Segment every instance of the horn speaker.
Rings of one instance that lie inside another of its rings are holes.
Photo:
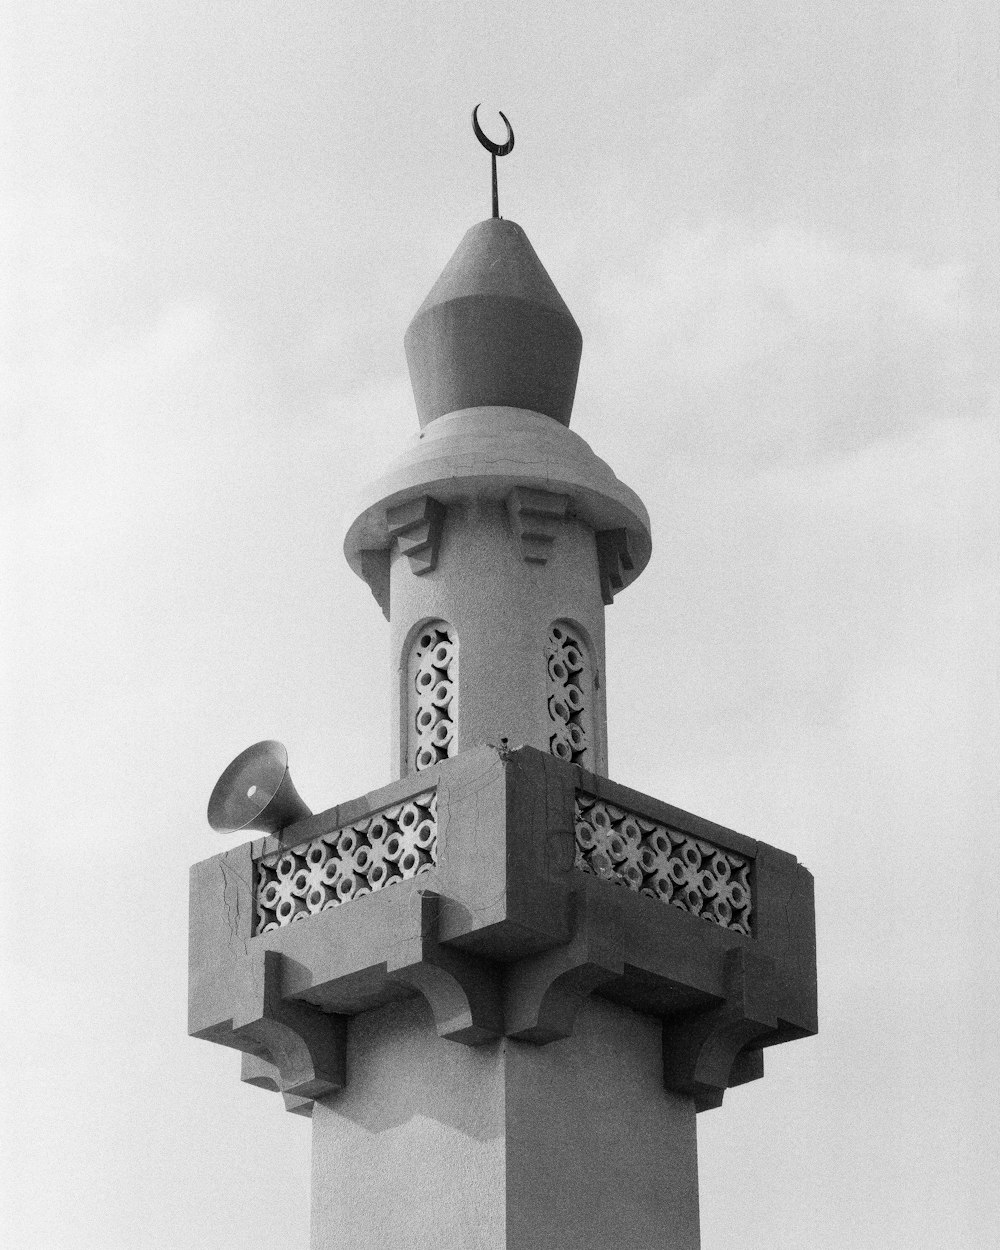
[[[208,804],[208,824],[218,832],[253,830],[274,835],[287,826],[312,814],[297,792],[289,774],[286,748],[278,741],[266,740],[247,748],[230,763],[217,781]]]

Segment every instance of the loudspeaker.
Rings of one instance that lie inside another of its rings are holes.
[[[208,822],[213,829],[220,832],[252,830],[274,835],[287,826],[312,814],[298,794],[289,774],[286,748],[278,741],[266,740],[247,748],[229,764],[214,787],[208,806]]]

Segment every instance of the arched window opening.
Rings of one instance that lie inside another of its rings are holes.
[[[587,646],[572,627],[565,621],[558,621],[551,626],[546,649],[547,675],[547,700],[549,720],[549,750],[556,758],[591,768],[594,759],[593,700],[593,672]]]
[[[411,645],[407,668],[408,741],[407,748],[407,771],[422,771],[455,754],[457,747],[457,724],[458,641],[454,630],[444,620],[436,620],[422,627]]]

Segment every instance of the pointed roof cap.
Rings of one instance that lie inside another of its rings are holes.
[[[404,342],[411,382],[421,426],[451,412],[482,406],[520,408],[546,415],[569,426],[582,348],[581,332],[520,226],[505,219],[491,218],[470,228],[408,327]]]

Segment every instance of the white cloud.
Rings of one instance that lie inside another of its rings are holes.
[[[700,228],[676,227],[629,265],[611,261],[591,287],[599,292],[582,314],[597,332],[588,337],[579,408],[583,422],[591,411],[621,410],[636,438],[656,433],[664,454],[743,461],[756,466],[778,460],[834,455],[938,419],[976,414],[986,402],[986,382],[974,360],[981,328],[967,274],[956,264],[925,265],[901,253],[871,252],[826,235],[788,225],[760,231],[718,221]],[[605,373],[590,372],[585,361],[597,358],[611,366]]]

